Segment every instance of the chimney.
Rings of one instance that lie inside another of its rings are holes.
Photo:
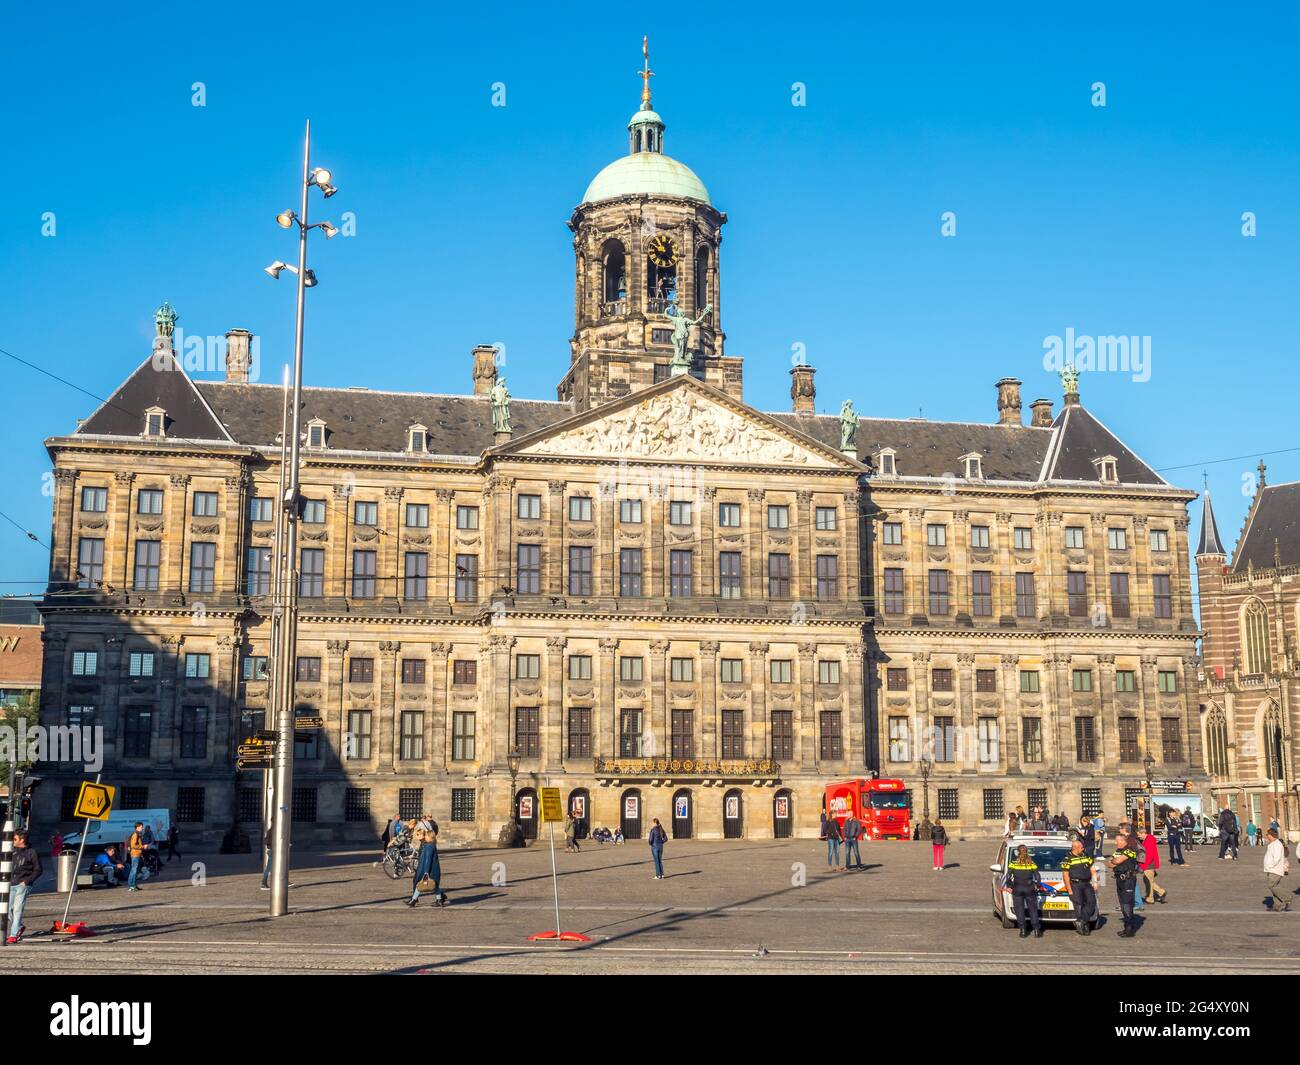
[[[1030,404],[1032,413],[1031,418],[1031,425],[1035,427],[1051,427],[1053,420],[1052,402],[1048,399],[1039,398]]]
[[[815,401],[816,391],[814,377],[816,371],[814,367],[804,364],[794,366],[790,371],[792,378],[790,393],[793,402],[792,409],[795,414],[815,414]]]
[[[1020,392],[1021,381],[1017,379],[1008,377],[999,380],[996,384],[998,391],[998,400],[997,404],[999,425],[1021,427],[1022,423],[1022,412]]]
[[[227,332],[226,337],[227,343],[225,365],[227,383],[248,384],[251,359],[251,345],[252,335],[248,330],[236,328]]]
[[[473,362],[472,376],[473,382],[473,395],[478,396],[487,395],[491,390],[495,382],[497,374],[497,367],[496,362],[498,349],[496,345],[481,345],[474,346],[472,354]]]

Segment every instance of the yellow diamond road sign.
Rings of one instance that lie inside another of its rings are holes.
[[[97,783],[83,782],[78,797],[73,817],[101,820],[107,818],[111,812],[116,787]]]
[[[564,820],[560,788],[544,787],[541,791],[541,797],[542,823],[558,823]]]

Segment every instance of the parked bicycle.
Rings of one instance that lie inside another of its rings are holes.
[[[389,843],[385,851],[381,864],[384,871],[389,878],[395,880],[413,874],[418,862],[418,849],[412,846],[408,836],[404,835]]]

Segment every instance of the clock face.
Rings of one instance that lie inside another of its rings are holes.
[[[668,268],[678,263],[678,252],[670,235],[661,233],[655,236],[648,245],[648,257],[653,264],[661,268]]]

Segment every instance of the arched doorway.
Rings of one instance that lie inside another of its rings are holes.
[[[568,807],[569,815],[573,818],[575,835],[578,840],[587,839],[590,829],[590,799],[588,789],[575,789],[569,794]]]
[[[620,825],[625,840],[640,839],[642,834],[642,798],[639,789],[626,789],[621,796],[621,806]]]
[[[674,839],[691,839],[693,834],[693,798],[690,789],[682,788],[675,792],[673,798],[672,825],[672,835]]]
[[[740,789],[731,789],[724,795],[723,804],[724,839],[742,839],[744,834],[743,817],[743,796]]]
[[[531,841],[537,839],[538,807],[537,792],[532,788],[524,788],[517,793],[515,801],[515,816],[521,827],[524,838]]]
[[[773,801],[773,816],[774,838],[780,839],[791,838],[793,834],[793,797],[789,789],[781,789],[775,795]]]

